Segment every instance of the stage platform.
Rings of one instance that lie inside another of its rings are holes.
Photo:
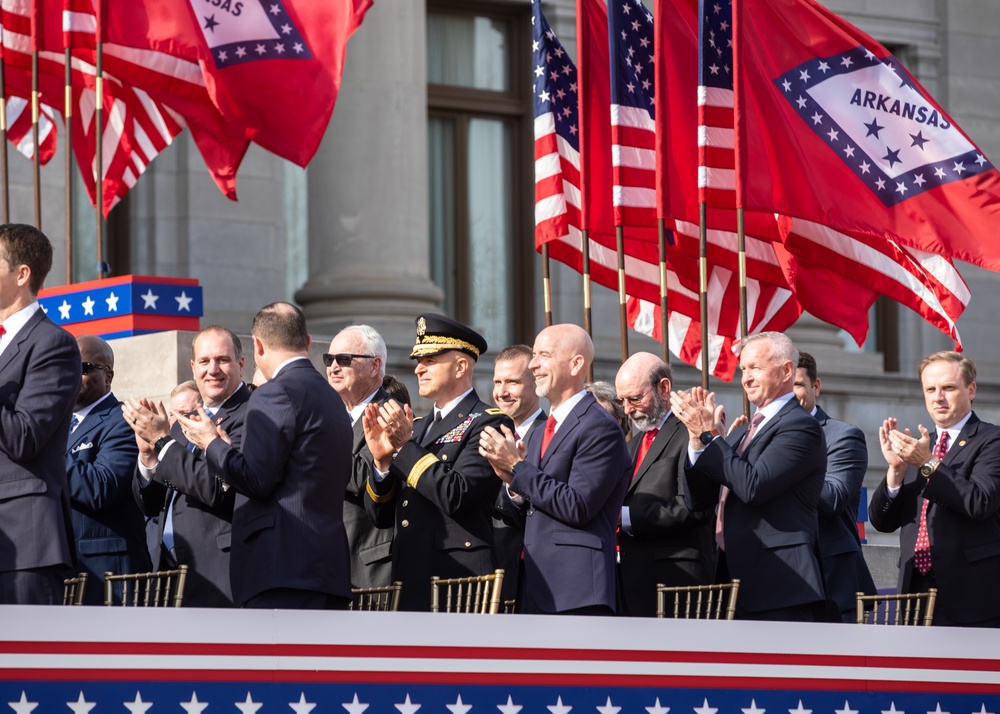
[[[828,624],[709,622],[611,618],[346,612],[173,610],[0,606],[0,703],[17,714],[274,714],[292,711],[296,714],[537,714],[853,714],[997,714],[1000,710],[1000,638],[995,630],[881,627]]]

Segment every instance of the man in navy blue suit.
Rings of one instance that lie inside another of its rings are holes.
[[[757,407],[753,419],[724,438],[725,422],[722,407],[714,405],[714,396],[697,387],[689,393],[671,392],[671,408],[688,429],[689,441],[684,486],[690,508],[707,509],[719,504],[717,543],[731,576],[741,581],[737,606],[738,619],[804,621],[828,619],[818,547],[818,506],[826,469],[826,446],[821,426],[795,399],[793,387],[799,353],[792,341],[782,333],[764,332],[744,337],[740,356],[741,382],[750,402]]]
[[[52,246],[45,235],[29,225],[8,224],[0,226],[0,604],[59,604],[62,600],[62,581],[74,560],[70,505],[66,485],[65,454],[72,410],[81,385],[80,353],[73,337],[46,317],[36,298],[52,265]]]
[[[114,354],[107,342],[97,336],[84,335],[77,338],[82,360],[82,386],[74,408],[66,457],[66,463],[74,533],[80,570],[90,574],[84,592],[85,604],[103,604],[104,572],[123,574],[150,571],[151,563],[146,546],[143,516],[131,495],[132,474],[138,454],[134,433],[122,414],[121,404],[111,392],[114,369]],[[116,592],[114,600],[119,601],[121,592]]]
[[[524,519],[524,612],[605,615],[616,613],[615,529],[632,469],[621,427],[583,386],[595,352],[589,335],[579,326],[565,324],[548,327],[537,336],[529,365],[536,382],[536,393],[550,401],[551,411],[544,429],[533,429],[526,447],[518,443],[509,427],[485,427],[479,439],[480,454],[490,462],[498,476],[505,482],[510,499],[508,520]]]
[[[827,468],[819,505],[819,545],[827,597],[836,607],[845,622],[856,622],[856,596],[859,591],[872,596],[877,591],[862,552],[857,524],[861,487],[868,464],[868,453],[864,433],[855,426],[832,418],[816,403],[822,389],[815,358],[807,352],[801,352],[794,384],[795,395],[804,409],[815,417],[823,429],[827,447]]]
[[[268,381],[255,389],[248,401],[241,452],[229,444],[201,408],[197,419],[180,416],[178,422],[189,440],[204,450],[212,469],[237,493],[234,507],[230,574],[234,602],[242,607],[265,608],[324,609],[346,608],[350,601],[350,566],[343,517],[344,496],[352,468],[353,430],[342,400],[307,358],[310,344],[304,316],[299,309],[289,303],[274,303],[257,312],[252,327],[255,363]]]

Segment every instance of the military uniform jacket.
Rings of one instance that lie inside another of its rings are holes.
[[[477,576],[491,572],[497,567],[493,549],[491,512],[502,482],[479,452],[479,435],[486,426],[514,428],[512,421],[498,409],[487,407],[473,390],[446,416],[434,424],[432,416],[414,422],[414,439],[404,445],[394,459],[389,476],[378,483],[372,474],[368,481],[366,506],[376,525],[383,527],[396,523],[392,552],[392,578],[403,582],[400,609],[413,611],[430,610],[430,576],[449,577]]]
[[[953,622],[967,624],[1000,617],[1000,599],[996,596],[1000,587],[1000,427],[982,421],[973,413],[930,480],[920,476],[917,467],[908,467],[900,490],[894,499],[889,499],[885,478],[874,492],[869,507],[869,518],[874,528],[885,533],[900,529],[900,549],[899,592],[911,592],[914,552],[923,500],[928,499],[927,524],[933,570],[938,588],[937,608],[942,608]],[[931,443],[937,442],[935,433]]]

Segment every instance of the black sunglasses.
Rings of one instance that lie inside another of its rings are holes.
[[[326,367],[331,367],[334,361],[341,367],[349,367],[353,359],[365,359],[374,358],[374,355],[364,355],[345,353],[335,354],[323,353],[323,361]]]
[[[111,368],[105,365],[98,364],[90,362],[82,362],[82,375],[88,375],[92,371],[97,370],[101,370],[106,372],[110,372]]]

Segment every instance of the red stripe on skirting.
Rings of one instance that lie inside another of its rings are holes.
[[[898,692],[956,693],[963,694],[1000,694],[1000,684],[937,682],[930,681],[908,682],[775,678],[687,676],[500,673],[453,673],[342,671],[327,672],[283,670],[250,671],[242,670],[75,670],[10,669],[0,672],[0,681],[210,682],[321,683],[473,685],[616,687],[642,688],[794,690]]]
[[[415,658],[436,660],[444,659],[585,661],[707,663],[721,665],[733,664],[801,666],[854,667],[1000,672],[1000,659],[990,659],[841,655],[777,654],[755,653],[615,650],[585,650],[536,648],[341,645],[173,643],[125,643],[8,641],[0,643],[0,654],[107,655],[118,654],[159,655],[285,657],[337,657],[402,659]]]

